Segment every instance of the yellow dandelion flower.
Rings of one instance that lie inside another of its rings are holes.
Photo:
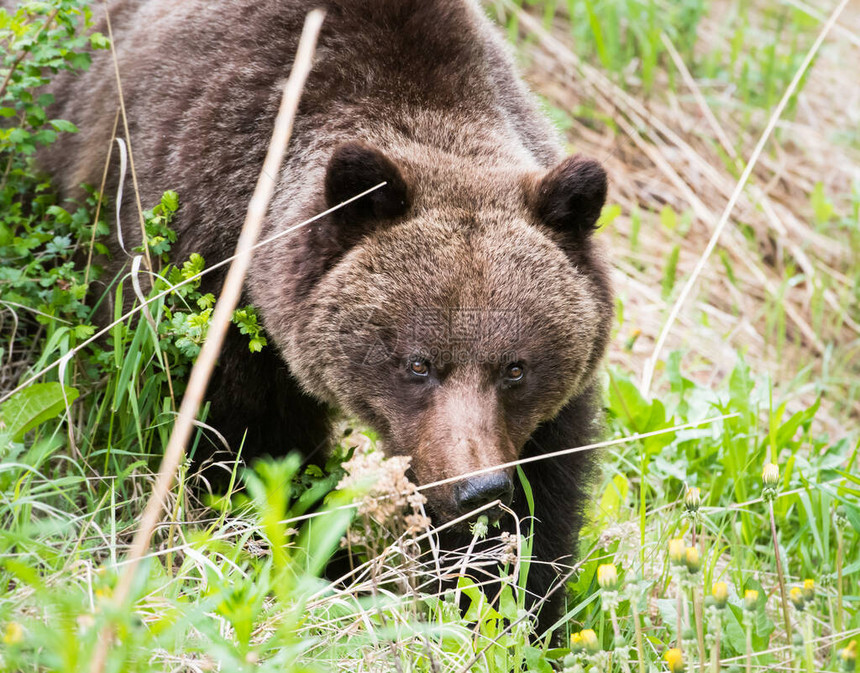
[[[609,591],[613,591],[617,588],[618,582],[618,576],[616,567],[612,564],[602,564],[598,567],[597,574],[598,585],[603,589]]]
[[[6,645],[13,645],[19,643],[23,640],[23,628],[18,622],[9,622],[4,630],[2,640]]]
[[[758,590],[749,589],[744,592],[744,607],[746,610],[755,611],[758,599]]]
[[[685,561],[685,545],[683,539],[673,539],[669,541],[668,548],[670,562],[674,565],[682,565]]]
[[[857,641],[855,640],[850,642],[847,647],[839,651],[839,658],[841,659],[843,671],[850,673],[855,670],[857,653]]]
[[[796,587],[792,587],[789,592],[789,597],[791,601],[795,608],[799,611],[803,611],[805,602],[803,592],[800,588]]]
[[[712,588],[712,594],[717,608],[722,609],[726,607],[728,598],[728,588],[726,582],[715,582]]]
[[[580,632],[582,643],[586,651],[590,654],[595,654],[600,651],[600,645],[598,639],[594,630],[590,629],[586,629]]]
[[[692,487],[687,490],[684,501],[687,510],[691,512],[696,512],[700,508],[701,502],[701,496],[700,489],[696,487]]]
[[[670,673],[682,673],[685,669],[683,657],[681,650],[676,648],[672,648],[665,653],[664,657]]]
[[[815,595],[815,579],[805,579],[803,583],[803,587],[802,591],[805,602],[813,602]]]
[[[763,486],[770,487],[775,486],[779,480],[779,470],[778,466],[772,463],[768,463],[763,467],[762,478]]]
[[[699,552],[696,547],[687,547],[685,551],[685,558],[684,560],[689,573],[694,574],[698,573],[701,567],[701,562]]]

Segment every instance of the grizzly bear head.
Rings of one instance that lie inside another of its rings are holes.
[[[599,163],[574,155],[550,170],[430,153],[419,147],[398,147],[385,152],[359,141],[337,146],[328,163],[322,190],[330,207],[382,182],[386,185],[334,213],[320,230],[327,257],[326,268],[309,290],[281,348],[294,375],[310,393],[363,420],[380,433],[386,453],[410,455],[413,476],[419,486],[477,472],[479,477],[446,483],[427,491],[429,507],[438,520],[446,520],[495,498],[507,499],[512,489],[513,468],[491,469],[519,458],[532,433],[593,382],[596,367],[605,351],[612,315],[612,300],[606,268],[592,234],[606,197],[607,177]]]

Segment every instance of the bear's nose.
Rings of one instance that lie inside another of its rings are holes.
[[[513,492],[513,482],[506,472],[495,472],[474,477],[456,484],[454,492],[457,507],[461,513],[466,513],[482,506],[497,499],[506,505],[510,504]]]

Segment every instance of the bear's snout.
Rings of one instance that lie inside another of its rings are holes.
[[[495,500],[500,500],[503,505],[510,505],[513,494],[513,481],[506,471],[499,471],[486,474],[482,474],[457,483],[454,488],[454,495],[455,503],[460,514],[465,514]]]

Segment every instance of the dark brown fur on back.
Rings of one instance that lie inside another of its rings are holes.
[[[589,443],[599,431],[596,369],[606,349],[613,304],[606,269],[591,233],[606,194],[606,176],[594,161],[564,158],[557,138],[514,73],[508,52],[477,4],[466,0],[182,0],[118,1],[109,3],[142,201],[153,205],[165,188],[179,192],[177,259],[197,251],[211,264],[231,254],[267,146],[279,100],[306,12],[320,4],[328,13],[263,236],[282,232],[382,179],[388,185],[363,201],[281,238],[257,253],[246,287],[247,296],[260,310],[272,347],[255,356],[232,334],[210,390],[213,422],[235,447],[247,430],[245,457],[299,449],[308,454],[327,444],[330,412],[340,408],[377,428],[388,452],[412,455],[414,476],[422,484],[514,459]],[[39,157],[69,196],[84,182],[98,184],[118,102],[111,59],[100,53],[88,73],[57,77],[53,115],[76,123],[82,132],[65,136]],[[538,522],[529,591],[544,596],[558,576],[549,562],[571,562],[593,465],[587,452],[527,465]],[[418,382],[404,373],[403,362],[419,356],[432,366],[433,377]],[[527,379],[515,385],[498,383],[499,371],[512,362],[526,363]],[[430,509],[442,519],[452,515],[452,490],[431,493]],[[125,199],[122,221],[127,240],[138,231],[133,199]],[[464,341],[450,327],[476,310],[476,325]],[[521,490],[512,505],[522,518],[529,513]],[[448,327],[427,337],[427,320]],[[384,345],[382,358],[366,357],[378,341]],[[556,612],[557,602],[543,614],[546,621]]]

